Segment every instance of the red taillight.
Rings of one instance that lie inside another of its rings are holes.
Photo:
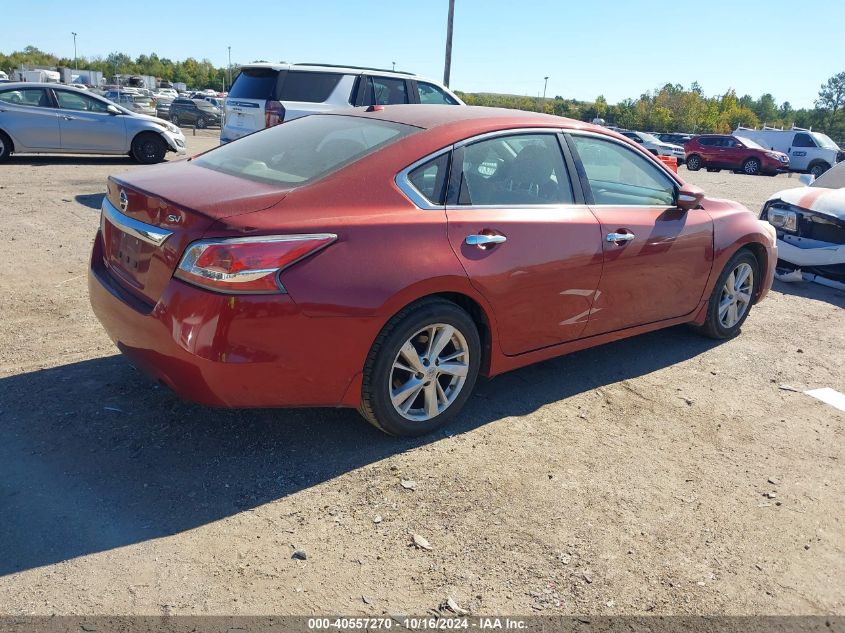
[[[327,246],[338,237],[333,234],[308,234],[299,235],[272,236],[211,240],[203,240],[193,243],[187,248],[175,273],[177,278],[198,286],[225,293],[244,293],[261,294],[285,292],[278,279],[279,272],[303,258]]]
[[[285,110],[281,102],[277,101],[267,100],[265,107],[265,127],[271,127],[284,122]]]

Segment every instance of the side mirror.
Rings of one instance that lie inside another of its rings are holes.
[[[120,115],[122,112],[114,105],[109,104],[106,109],[109,114],[114,115]]]
[[[676,206],[684,211],[688,211],[699,206],[704,197],[704,191],[696,186],[688,184],[684,184],[677,192],[676,202]]]
[[[799,182],[806,186],[810,186],[815,180],[815,176],[811,174],[805,174],[807,173],[799,175]]]

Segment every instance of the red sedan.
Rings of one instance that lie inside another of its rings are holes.
[[[182,397],[208,405],[229,407],[354,406],[372,423],[395,436],[427,433],[455,416],[470,397],[478,375],[491,376],[548,358],[680,323],[692,323],[710,337],[735,336],[750,310],[770,290],[776,258],[774,230],[736,202],[708,199],[630,141],[606,129],[567,119],[513,110],[398,105],[302,118],[244,138],[188,160],[148,168],[110,179],[91,261],[89,284],[92,308],[122,353]]]

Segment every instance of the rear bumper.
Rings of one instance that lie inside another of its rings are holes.
[[[371,319],[349,318],[317,318],[305,316],[289,295],[225,295],[209,292],[172,278],[154,307],[140,304],[123,290],[102,262],[101,239],[97,234],[88,279],[90,301],[95,314],[120,351],[149,376],[171,388],[179,397],[209,406],[236,407],[330,406],[342,405],[349,386],[363,366],[375,325]],[[350,393],[345,404],[357,404],[359,394]]]

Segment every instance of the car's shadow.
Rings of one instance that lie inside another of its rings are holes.
[[[102,205],[102,201],[106,194],[104,193],[95,193],[91,194],[80,194],[75,196],[74,198],[76,202],[86,207],[97,210],[99,211]]]
[[[284,497],[379,460],[507,416],[517,416],[599,386],[643,375],[701,354],[716,344],[680,326],[573,354],[482,382],[458,422],[432,436],[412,440],[387,437],[369,426],[352,410],[216,410],[183,403],[139,374],[118,355],[7,377],[0,384],[0,576],[84,555],[178,533]]]
[[[8,165],[52,166],[59,165],[89,165],[93,166],[124,165],[137,165],[138,163],[126,155],[118,156],[86,155],[12,154],[7,160]]]

